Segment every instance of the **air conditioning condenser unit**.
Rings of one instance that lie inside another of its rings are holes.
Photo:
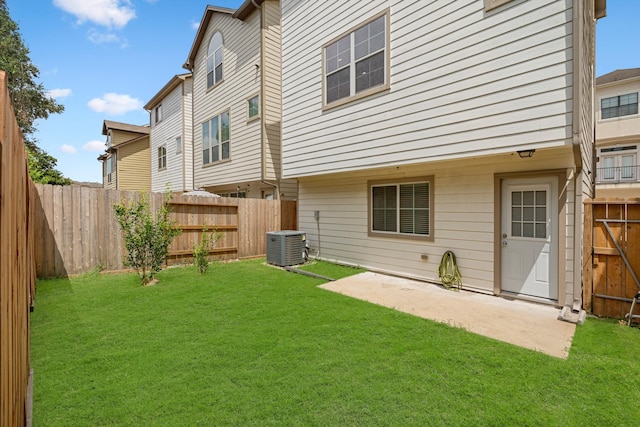
[[[283,230],[285,231],[268,232],[266,245],[267,259],[267,263],[279,266],[287,266],[303,264],[306,241],[306,233],[301,231]]]

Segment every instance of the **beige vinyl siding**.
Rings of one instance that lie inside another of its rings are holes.
[[[261,136],[259,120],[247,123],[246,110],[246,100],[260,91],[260,70],[255,66],[260,64],[260,13],[254,13],[244,22],[225,14],[214,13],[195,58],[193,74],[194,112],[194,187],[207,187],[252,181],[261,179]],[[202,123],[226,111],[229,111],[230,125],[230,160],[206,165],[202,164]],[[206,85],[206,55],[209,42],[212,36],[218,30],[223,38],[223,81],[207,91]]]
[[[182,85],[178,85],[158,104],[162,106],[163,120],[157,123],[153,119],[151,122],[151,181],[152,183],[151,190],[155,192],[163,192],[168,185],[171,191],[179,191],[183,190],[183,159],[184,153],[176,154],[175,145],[175,138],[182,135]],[[166,146],[166,168],[162,170],[158,170],[158,148],[162,146]]]
[[[496,239],[494,227],[495,212],[494,197],[494,174],[552,169],[571,169],[571,147],[543,152],[530,159],[521,159],[512,154],[486,157],[481,160],[462,160],[334,174],[301,178],[299,182],[298,219],[299,229],[307,233],[307,240],[314,254],[320,249],[320,258],[366,267],[374,270],[427,280],[439,281],[437,269],[444,251],[453,250],[457,258],[465,286],[488,292],[494,292],[494,244]],[[433,199],[434,242],[393,237],[368,236],[367,185],[368,180],[401,179],[426,176],[434,175]],[[572,258],[573,241],[566,239],[567,250],[563,254],[569,262]],[[316,210],[320,211],[319,219],[320,239],[318,243],[318,225],[313,215]],[[572,212],[573,204],[568,199],[566,212]],[[569,274],[566,279],[571,287],[572,279]],[[568,215],[561,222],[571,221]],[[424,254],[428,259],[421,259]]]
[[[580,61],[578,68],[580,75],[579,85],[580,95],[579,116],[578,120],[580,128],[579,133],[580,138],[579,142],[582,156],[582,166],[583,198],[589,198],[594,197],[594,150],[595,144],[593,131],[595,118],[594,109],[594,93],[595,77],[594,73],[595,51],[595,30],[593,25],[594,15],[593,2],[579,2],[578,10],[582,10],[580,32]]]
[[[614,145],[617,143],[622,143],[631,142],[640,138],[640,114],[623,116],[606,119],[601,118],[602,113],[601,108],[602,99],[634,93],[640,93],[640,76],[635,78],[627,79],[598,86],[596,89],[595,113],[598,120],[596,130],[596,143],[599,149],[604,145]]]
[[[147,191],[151,189],[150,157],[149,139],[145,138],[139,141],[124,145],[118,149],[118,157],[117,162],[118,178],[117,185],[119,190],[130,190]]]
[[[103,162],[103,174],[104,172],[103,181],[103,188],[108,189],[117,189],[117,169],[113,172],[112,173],[112,179],[109,183],[108,179],[107,160],[106,158]]]
[[[580,174],[576,179],[578,184],[572,192],[576,202],[575,209],[570,216],[567,237],[574,240],[575,251],[569,256],[572,262],[567,262],[567,275],[573,275],[574,288],[572,292],[573,299],[569,300],[569,287],[567,287],[567,300],[571,302],[575,301],[582,301],[582,292],[581,285],[583,260],[582,255],[584,220],[584,206],[582,202],[587,199],[595,197],[595,153],[594,126],[595,116],[594,112],[595,58],[595,50],[594,5],[592,1],[575,0],[575,7],[574,12],[579,12],[576,24],[576,37],[579,41],[576,49],[579,53],[576,58],[576,67],[579,78],[573,79],[579,94],[574,110],[578,117],[574,121],[579,127],[576,131],[578,140],[573,143],[579,145],[581,166]]]
[[[389,3],[382,0],[344,2],[336,0],[323,2],[283,0],[282,4],[283,100],[283,169],[285,178],[449,159],[506,153],[529,147],[539,149],[572,145],[572,0],[542,0],[510,3],[485,14],[483,2],[474,0],[441,0],[427,3],[403,1],[397,2],[390,7],[391,90],[327,111],[322,111],[322,45],[388,7]]]
[[[265,173],[265,179],[274,180],[281,178],[281,85],[280,8],[279,1],[267,0],[262,4],[263,18],[262,56],[264,69],[263,73],[264,83],[262,92],[264,99],[264,113],[261,113],[264,121]]]
[[[298,185],[297,180],[289,180],[284,180],[280,181],[279,187],[280,193],[280,198],[283,200],[298,200]]]
[[[112,146],[116,147],[116,146],[134,139],[139,137],[143,134],[136,132],[131,132],[115,129],[111,129],[112,141]]]
[[[151,169],[152,191],[157,192],[164,192],[168,183],[171,191],[188,191],[192,189],[192,185],[187,184],[186,170],[191,169],[191,150],[184,150],[191,140],[185,137],[191,133],[185,130],[186,119],[191,121],[191,117],[184,117],[185,113],[191,109],[190,98],[186,105],[185,93],[188,89],[186,81],[177,86],[160,102],[163,110],[163,120],[158,123],[152,121],[151,134]],[[158,147],[166,145],[167,164],[166,169],[158,170]],[[182,137],[182,153],[176,153],[176,137]],[[187,83],[192,79],[187,78]]]

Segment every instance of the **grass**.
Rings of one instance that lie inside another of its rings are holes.
[[[34,426],[134,425],[157,426],[208,425],[335,425],[339,426],[410,425],[573,426],[640,425],[640,391],[635,376],[640,366],[640,331],[591,318],[577,330],[569,360],[562,360],[316,288],[320,280],[264,265],[264,259],[213,265],[203,277],[193,267],[168,269],[160,274],[158,285],[143,288],[135,275],[91,274],[71,279],[42,280],[38,284],[36,307],[32,317],[32,366],[34,370]],[[334,276],[358,272],[344,267],[317,265],[309,270],[335,269]]]

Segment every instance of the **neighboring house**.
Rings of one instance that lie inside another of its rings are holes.
[[[272,0],[246,0],[238,10],[207,6],[184,67],[193,73],[194,172],[194,186],[225,196],[237,197],[294,199],[298,196],[296,180],[281,180],[281,157],[280,3]]]
[[[605,15],[605,0],[436,0],[427,2],[374,0],[338,1],[282,0],[283,148],[283,177],[299,180],[298,223],[314,253],[323,258],[402,276],[438,282],[438,267],[445,251],[451,250],[456,254],[464,287],[482,292],[519,297],[579,310],[581,306],[582,200],[593,196],[593,111],[595,20]]]
[[[639,161],[640,137],[640,117],[638,109],[638,100],[640,92],[640,68],[617,70],[596,78],[596,115],[597,119],[596,134],[597,161],[596,178],[596,197],[640,197],[640,165]]]
[[[102,134],[106,136],[106,151],[97,159],[103,162],[103,188],[110,189],[145,191],[150,190],[150,172],[149,127],[104,120]]]
[[[175,192],[185,192],[193,190],[193,133],[192,110],[192,77],[189,73],[174,76],[144,107],[150,114],[151,177],[151,192],[163,192],[168,188]]]

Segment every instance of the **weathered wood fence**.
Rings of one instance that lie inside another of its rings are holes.
[[[6,74],[0,70],[0,426],[25,426],[30,415],[29,379],[30,375],[30,349],[29,314],[35,293],[35,270],[33,260],[34,240],[33,213],[32,201],[35,197],[35,190],[28,173],[26,155],[23,140],[11,106],[7,85]]]
[[[39,241],[36,250],[36,267],[38,277],[57,277],[83,273],[98,268],[109,271],[126,269],[123,263],[125,251],[120,229],[114,213],[113,205],[122,201],[138,200],[143,193],[76,186],[56,186],[36,184],[38,196],[35,222]],[[171,203],[171,218],[175,220],[183,232],[170,246],[169,264],[190,262],[194,246],[199,240],[204,225],[215,227],[221,236],[211,253],[216,259],[237,259],[264,256],[266,252],[266,232],[287,229],[296,229],[296,201],[290,201],[203,197],[175,195]],[[164,193],[147,193],[151,207],[154,212],[163,202]]]
[[[584,240],[584,265],[583,300],[586,309],[596,315],[615,318],[624,318],[629,311],[633,297],[640,291],[636,281],[640,278],[640,199],[596,199],[585,201]]]

